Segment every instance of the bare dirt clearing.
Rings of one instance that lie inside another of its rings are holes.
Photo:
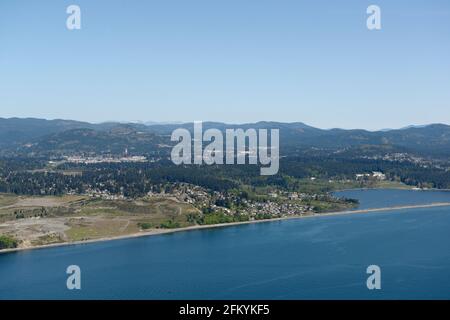
[[[83,197],[77,196],[52,197],[19,197],[9,196],[9,201],[8,205],[0,206],[0,210],[5,209],[15,208],[30,207],[55,207],[66,206],[70,204],[71,202],[76,201],[83,199]]]
[[[182,227],[192,226],[188,215],[198,213],[197,209],[188,204],[176,202],[171,199],[161,198],[130,200],[108,200],[83,196],[37,196],[29,197],[0,194],[0,235],[9,235],[19,241],[19,248],[27,248],[40,245],[68,242],[90,240],[108,237],[116,237],[139,233],[142,225],[146,226],[145,231],[158,230],[163,225],[174,225]]]

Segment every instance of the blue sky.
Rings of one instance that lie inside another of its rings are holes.
[[[425,1],[411,0],[368,1],[360,0],[327,1],[243,0],[194,0],[134,1],[100,0],[43,1],[1,0],[0,5],[0,117],[31,117],[76,119],[97,122],[113,120],[124,121],[177,121],[210,120],[237,123],[265,120],[290,122],[299,121],[322,128],[335,127],[377,129],[438,122],[450,124],[450,0]],[[380,6],[382,14],[382,31],[369,31],[366,27],[366,8],[373,3]],[[70,31],[66,28],[66,7],[71,4],[79,4],[82,16],[82,30]]]

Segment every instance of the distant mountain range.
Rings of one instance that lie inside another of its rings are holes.
[[[118,153],[127,148],[132,152],[139,153],[144,153],[150,149],[154,152],[170,143],[170,135],[174,129],[182,127],[193,130],[193,123],[178,124],[138,123],[125,123],[109,122],[98,124],[68,120],[49,120],[30,118],[0,118],[0,153],[11,152],[28,154],[45,153],[68,153],[81,152]],[[443,157],[450,157],[450,126],[443,124],[433,124],[425,126],[414,126],[393,130],[370,131],[359,129],[354,130],[336,129],[325,130],[312,127],[300,122],[289,123],[269,122],[261,122],[235,125],[231,125],[217,122],[203,122],[204,129],[215,128],[222,130],[229,128],[241,128],[270,129],[275,128],[280,130],[280,140],[282,151],[312,148],[332,150],[367,148],[368,146],[379,150],[403,151],[420,154],[424,156]]]

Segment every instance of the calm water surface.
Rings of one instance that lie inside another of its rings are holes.
[[[357,209],[379,208],[399,206],[412,205],[418,205],[435,203],[446,202],[450,202],[450,191],[422,191],[406,190],[384,189],[375,189],[371,190],[352,190],[337,192],[334,194],[337,196],[341,196],[360,200],[360,204]]]

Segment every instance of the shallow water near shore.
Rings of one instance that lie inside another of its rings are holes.
[[[0,299],[233,299],[450,299],[450,206],[336,216],[328,216],[242,225],[216,229],[198,230],[148,237],[17,252],[0,255]],[[450,202],[449,192],[394,190],[358,190],[339,193],[344,196],[360,199],[360,209],[442,202]],[[82,274],[82,289],[71,291],[66,288],[66,267],[74,264],[80,266]],[[368,290],[366,268],[374,264],[381,266],[382,290]]]

